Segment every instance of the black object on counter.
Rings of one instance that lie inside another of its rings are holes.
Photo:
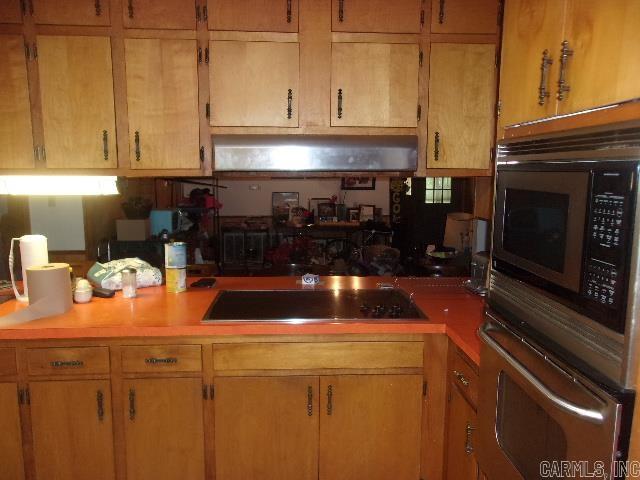
[[[212,288],[215,284],[217,279],[210,277],[207,278],[202,278],[192,283],[191,283],[190,287],[197,288]]]
[[[93,292],[93,296],[103,298],[110,298],[114,296],[115,295],[115,291],[114,290],[98,287],[94,287]]]

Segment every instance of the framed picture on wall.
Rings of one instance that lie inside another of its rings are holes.
[[[347,211],[347,220],[350,222],[359,222],[360,214],[360,209],[358,208],[349,208]]]
[[[314,211],[315,215],[319,215],[318,205],[322,203],[329,203],[331,199],[327,198],[309,198],[309,208],[308,206],[309,211]]]
[[[336,204],[328,202],[329,203],[318,203],[318,209],[317,216],[321,219],[327,219],[331,218],[336,217]]]
[[[341,182],[341,190],[375,190],[376,177],[342,177]]]
[[[374,220],[375,212],[375,205],[360,205],[359,208],[359,221],[361,222],[365,222],[369,220]]]

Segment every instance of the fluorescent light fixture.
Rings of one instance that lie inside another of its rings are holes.
[[[114,195],[119,194],[116,184],[117,176],[46,175],[0,175],[0,195],[58,196],[73,195],[79,196]]]

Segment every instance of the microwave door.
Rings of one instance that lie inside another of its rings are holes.
[[[546,280],[578,293],[580,289],[585,230],[585,223],[589,185],[589,172],[529,171],[499,171],[497,179],[495,227],[494,232],[494,257]]]

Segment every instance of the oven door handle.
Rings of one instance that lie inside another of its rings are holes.
[[[568,413],[598,424],[604,423],[604,416],[600,411],[583,408],[559,396],[553,392],[533,374],[508,352],[497,342],[481,329],[477,332],[483,340],[491,347],[520,374],[543,395],[558,408]]]

